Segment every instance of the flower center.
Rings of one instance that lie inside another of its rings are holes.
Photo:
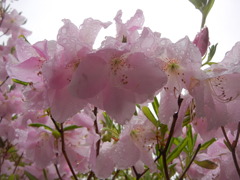
[[[180,67],[179,62],[178,60],[174,59],[170,59],[166,58],[165,64],[163,68],[164,71],[170,73],[176,73]]]

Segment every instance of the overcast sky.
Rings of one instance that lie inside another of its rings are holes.
[[[119,9],[123,10],[123,20],[126,20],[135,14],[136,9],[142,9],[145,17],[145,22],[144,26],[150,27],[153,31],[157,31],[161,33],[162,37],[166,37],[170,39],[174,42],[187,35],[192,41],[194,38],[196,33],[199,32],[201,23],[201,13],[187,0],[19,0],[14,2],[11,7],[21,11],[28,21],[24,27],[32,31],[32,35],[27,39],[32,43],[45,39],[50,40],[55,40],[57,35],[58,30],[63,24],[61,20],[64,19],[69,19],[78,26],[82,23],[84,19],[90,17],[104,21],[112,21]],[[232,48],[235,43],[240,40],[240,0],[216,0],[212,10],[209,15],[206,24],[209,28],[211,44],[219,43],[215,60],[216,61],[223,59],[225,53]],[[97,40],[99,44],[107,34],[115,35],[114,28],[115,28],[114,24],[106,30],[101,31],[101,38]]]

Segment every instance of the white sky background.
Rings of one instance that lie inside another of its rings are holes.
[[[61,20],[64,19],[69,19],[78,26],[82,23],[85,18],[91,17],[105,22],[110,21],[114,23],[106,30],[101,30],[101,34],[97,40],[97,46],[108,35],[115,36],[115,25],[113,19],[119,9],[123,10],[123,20],[125,21],[132,17],[137,9],[142,9],[145,17],[145,22],[144,26],[150,27],[154,31],[160,32],[162,36],[170,39],[174,42],[186,36],[187,35],[192,41],[198,31],[199,33],[201,22],[201,13],[187,0],[17,0],[19,1],[14,1],[11,7],[21,11],[28,21],[24,27],[32,31],[32,35],[27,39],[32,43],[46,39],[49,40],[56,40],[58,30],[63,24]],[[219,61],[223,59],[225,53],[230,50],[235,43],[240,40],[240,0],[215,0],[215,3],[208,17],[206,24],[209,29],[211,44],[219,43],[214,61]]]

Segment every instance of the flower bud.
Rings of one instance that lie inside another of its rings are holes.
[[[201,53],[202,56],[204,56],[206,52],[209,45],[210,45],[209,38],[208,28],[206,27],[202,29],[200,33],[197,34],[193,42],[199,49]]]

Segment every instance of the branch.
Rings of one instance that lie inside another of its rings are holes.
[[[63,123],[60,124],[60,129],[57,123],[54,118],[53,118],[51,114],[50,115],[51,119],[53,122],[56,128],[60,134],[61,135],[62,151],[63,154],[68,165],[75,180],[79,180],[78,179],[76,175],[69,159],[66,151],[65,148],[64,136]]]
[[[235,139],[231,144],[230,142],[227,135],[224,127],[222,125],[221,127],[223,134],[226,140],[226,142],[232,155],[232,156],[234,163],[235,166],[238,174],[240,179],[240,168],[238,164],[236,153],[236,149],[239,137],[240,131],[240,121],[238,124],[237,134]]]
[[[23,156],[23,153],[22,153],[15,165],[15,167],[12,174],[15,174],[17,168]]]
[[[57,164],[54,164],[57,174],[59,178],[59,180],[63,180],[60,174],[59,169],[58,170]]]
[[[190,167],[194,160],[201,147],[201,144],[199,144],[190,162],[180,177],[179,180],[183,180],[184,177],[186,173]]]

